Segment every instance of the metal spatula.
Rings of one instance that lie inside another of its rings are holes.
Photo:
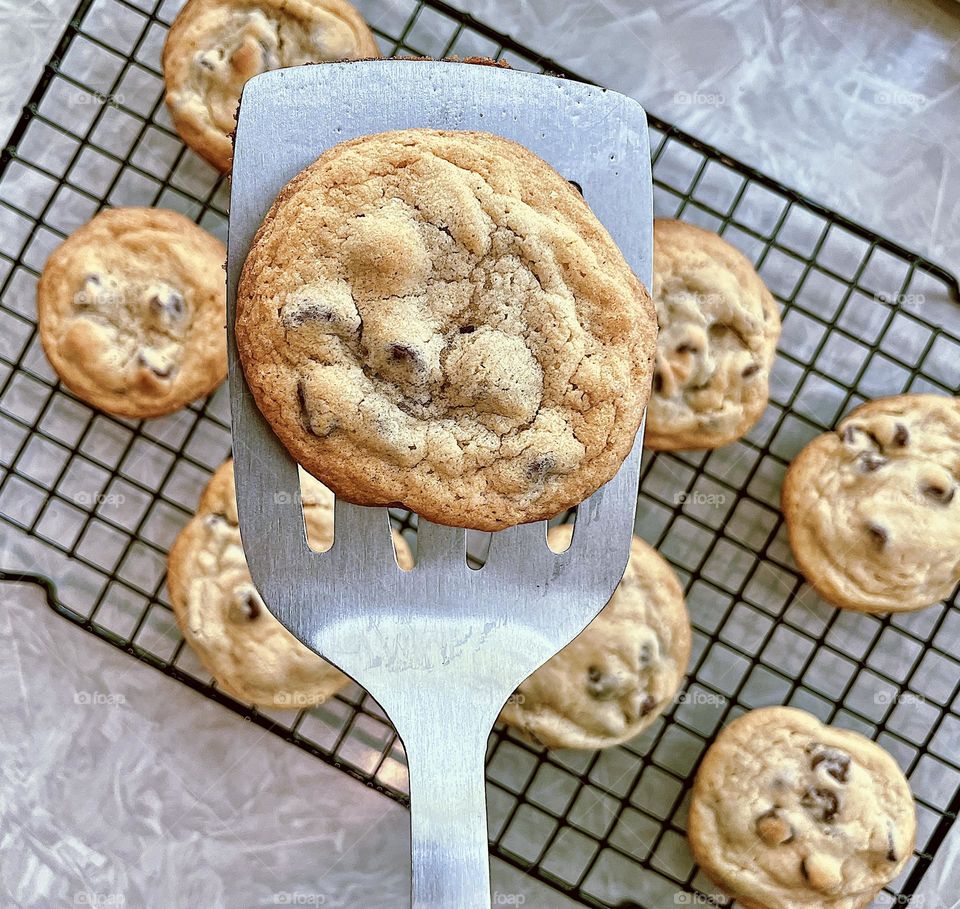
[[[478,65],[387,60],[311,66],[264,73],[245,85],[238,121],[232,177],[228,273],[230,380],[236,480],[241,533],[252,576],[270,611],[302,642],[349,674],[375,697],[395,725],[406,749],[410,782],[414,908],[473,909],[490,906],[488,854],[484,785],[484,756],[488,735],[503,704],[519,683],[581,631],[606,603],[625,570],[634,521],[642,434],[616,477],[580,506],[571,547],[560,555],[547,549],[544,522],[493,533],[487,563],[478,571],[466,565],[464,531],[419,521],[416,568],[406,573],[396,566],[386,510],[336,503],[334,546],[320,555],[306,546],[296,466],[259,413],[244,380],[233,337],[236,287],[253,236],[280,188],[330,146],[358,136],[395,129],[421,127],[494,132],[527,146],[577,185],[642,281],[651,286],[652,218],[650,158],[645,114],[637,103],[616,93],[557,78]]]

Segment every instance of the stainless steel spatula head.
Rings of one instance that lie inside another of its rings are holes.
[[[233,332],[237,283],[255,233],[282,186],[331,146],[356,137],[395,129],[424,128],[489,131],[523,144],[576,184],[639,278],[650,288],[652,277],[652,207],[649,145],[645,115],[637,102],[612,92],[563,79],[479,65],[388,60],[300,67],[261,74],[245,85],[238,120],[232,176],[228,271],[228,335],[235,471],[241,534],[252,577],[270,611],[302,642],[349,674],[377,699],[396,727],[406,749],[410,780],[414,907],[473,909],[490,906],[483,770],[487,736],[503,704],[520,682],[579,633],[606,603],[626,568],[634,520],[643,429],[616,477],[579,507],[573,543],[564,554],[548,550],[544,522],[493,533],[487,562],[480,571],[467,567],[464,530],[419,521],[416,568],[403,572],[396,563],[386,510],[336,503],[334,545],[327,553],[313,553],[305,538],[296,466],[257,409],[239,363]]]

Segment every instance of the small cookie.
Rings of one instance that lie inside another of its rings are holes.
[[[666,561],[644,541],[634,537],[626,573],[607,605],[581,634],[522,683],[501,712],[500,720],[545,746],[553,748],[601,748],[627,741],[646,729],[671,702],[684,681],[691,648],[691,629],[680,582]],[[572,524],[550,529],[549,540],[553,548],[565,549],[572,537]]]
[[[231,169],[232,140],[242,88],[247,80],[265,71],[311,63],[379,57],[377,42],[361,16],[346,0],[189,0],[178,14],[168,34],[162,56],[167,105],[178,134],[195,151],[224,173]]]
[[[237,302],[236,335],[246,377],[260,409],[295,459],[346,500],[367,506],[400,503],[434,522],[491,531],[552,516],[584,499],[613,476],[630,450],[647,401],[656,329],[652,301],[578,191],[541,159],[513,142],[490,134],[413,129],[363,137],[332,148],[284,187],[256,236],[243,270]]]
[[[69,237],[49,256],[38,285],[37,304],[40,337],[47,357],[66,386],[80,398],[109,413],[136,419],[164,415],[212,391],[226,376],[224,244],[183,216],[167,209],[120,208],[103,211]]]
[[[657,219],[654,225],[654,297],[660,329],[653,386],[645,432],[645,445],[656,450],[699,449],[720,447],[741,437],[759,420],[768,402],[770,373],[780,332],[779,311],[771,294],[744,255],[714,233],[681,221]]]
[[[835,432],[823,434],[809,443],[791,463],[783,484],[782,505],[794,557],[803,574],[820,595],[837,606],[867,612],[901,612],[922,608],[950,596],[960,576],[960,398],[923,394],[887,397],[861,405],[840,422]]]
[[[221,688],[233,697],[258,706],[300,709],[324,702],[348,682],[348,678],[301,643],[269,613],[254,587],[242,547],[238,524],[233,462],[228,460],[216,470],[201,498],[196,514],[179,534],[169,553],[167,587],[180,631]],[[333,540],[333,495],[308,474],[301,477],[304,519],[311,546],[323,551]],[[403,538],[394,534],[398,560],[404,568],[412,567],[412,556]]]
[[[913,852],[916,824],[915,809],[909,785],[893,757],[861,734],[826,725],[802,710],[771,706],[746,713],[729,724],[706,753],[693,785],[687,832],[694,858],[712,879],[747,909],[862,909],[880,889],[901,872]]]

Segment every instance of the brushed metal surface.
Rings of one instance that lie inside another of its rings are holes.
[[[634,100],[599,88],[552,77],[480,66],[386,60],[304,67],[263,73],[246,84],[239,115],[232,177],[228,267],[228,341],[235,469],[241,534],[252,576],[268,608],[296,637],[363,685],[386,711],[405,745],[410,777],[414,907],[477,909],[490,905],[483,765],[487,736],[505,700],[522,680],[576,636],[606,603],[625,569],[634,521],[642,434],[616,477],[580,506],[573,543],[558,555],[546,548],[544,522],[493,533],[487,565],[475,571],[465,563],[465,531],[419,522],[416,568],[402,572],[392,552],[387,511],[336,503],[334,544],[326,554],[312,552],[305,541],[297,468],[256,408],[238,361],[233,332],[237,281],[255,232],[282,185],[330,146],[361,135],[410,127],[487,130],[522,143],[576,183],[637,274],[649,286],[652,279],[652,195],[646,115]]]

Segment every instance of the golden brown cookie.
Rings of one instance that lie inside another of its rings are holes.
[[[513,142],[485,133],[408,130],[363,137],[332,148],[283,189],[254,240],[240,281],[236,335],[247,380],[262,412],[293,456],[345,500],[366,505],[401,503],[434,522],[490,530],[547,517],[583,500],[613,476],[631,448],[648,396],[656,327],[652,301],[607,233],[575,190],[544,161]]]
[[[857,733],[825,725],[806,712],[786,707],[769,707],[745,713],[727,726],[706,753],[693,786],[687,832],[693,854],[703,871],[747,909],[861,909],[904,868],[912,853],[917,825],[911,790],[897,763],[879,745]]]
[[[37,305],[40,336],[47,357],[66,386],[91,405],[120,416],[142,418],[164,415],[212,391],[226,376],[224,244],[179,213],[163,209],[119,208],[103,211],[69,237],[48,259],[38,284]]]
[[[840,422],[835,432],[820,435],[807,445],[793,461],[784,480],[782,504],[794,558],[808,581],[821,596],[838,606],[866,612],[899,612],[922,608],[949,596],[960,579],[960,450],[960,398],[923,394],[886,397],[859,406]]]
[[[254,587],[241,544],[232,461],[227,461],[215,472],[201,498],[196,514],[179,534],[169,554],[167,584],[176,619],[184,637],[223,690],[238,699],[259,706],[299,709],[322,703],[347,683],[348,678],[297,640],[267,610]],[[303,474],[301,478],[304,517],[310,545],[319,551],[329,547],[333,538],[333,495],[311,476]],[[412,556],[403,538],[394,536],[399,564],[406,569],[412,567]]]
[[[236,125],[236,114],[244,82],[264,71],[310,63],[380,57],[376,41],[363,19],[346,0],[189,0],[178,14],[168,34],[162,57],[167,102],[176,130],[191,148],[223,172],[230,171],[232,156],[232,134]]]
[[[542,745],[553,748],[601,748],[627,741],[646,729],[672,701],[683,682],[691,651],[691,629],[679,580],[666,561],[644,541],[634,537],[626,573],[607,605],[581,634],[522,683],[501,712],[500,720]],[[549,540],[552,548],[565,549],[572,537],[572,524],[550,529]]]
[[[654,225],[654,297],[660,329],[656,364],[645,434],[645,445],[658,450],[717,448],[741,437],[758,421],[768,401],[770,372],[780,331],[779,313],[774,299],[745,256],[715,233],[681,221],[657,219]]]

